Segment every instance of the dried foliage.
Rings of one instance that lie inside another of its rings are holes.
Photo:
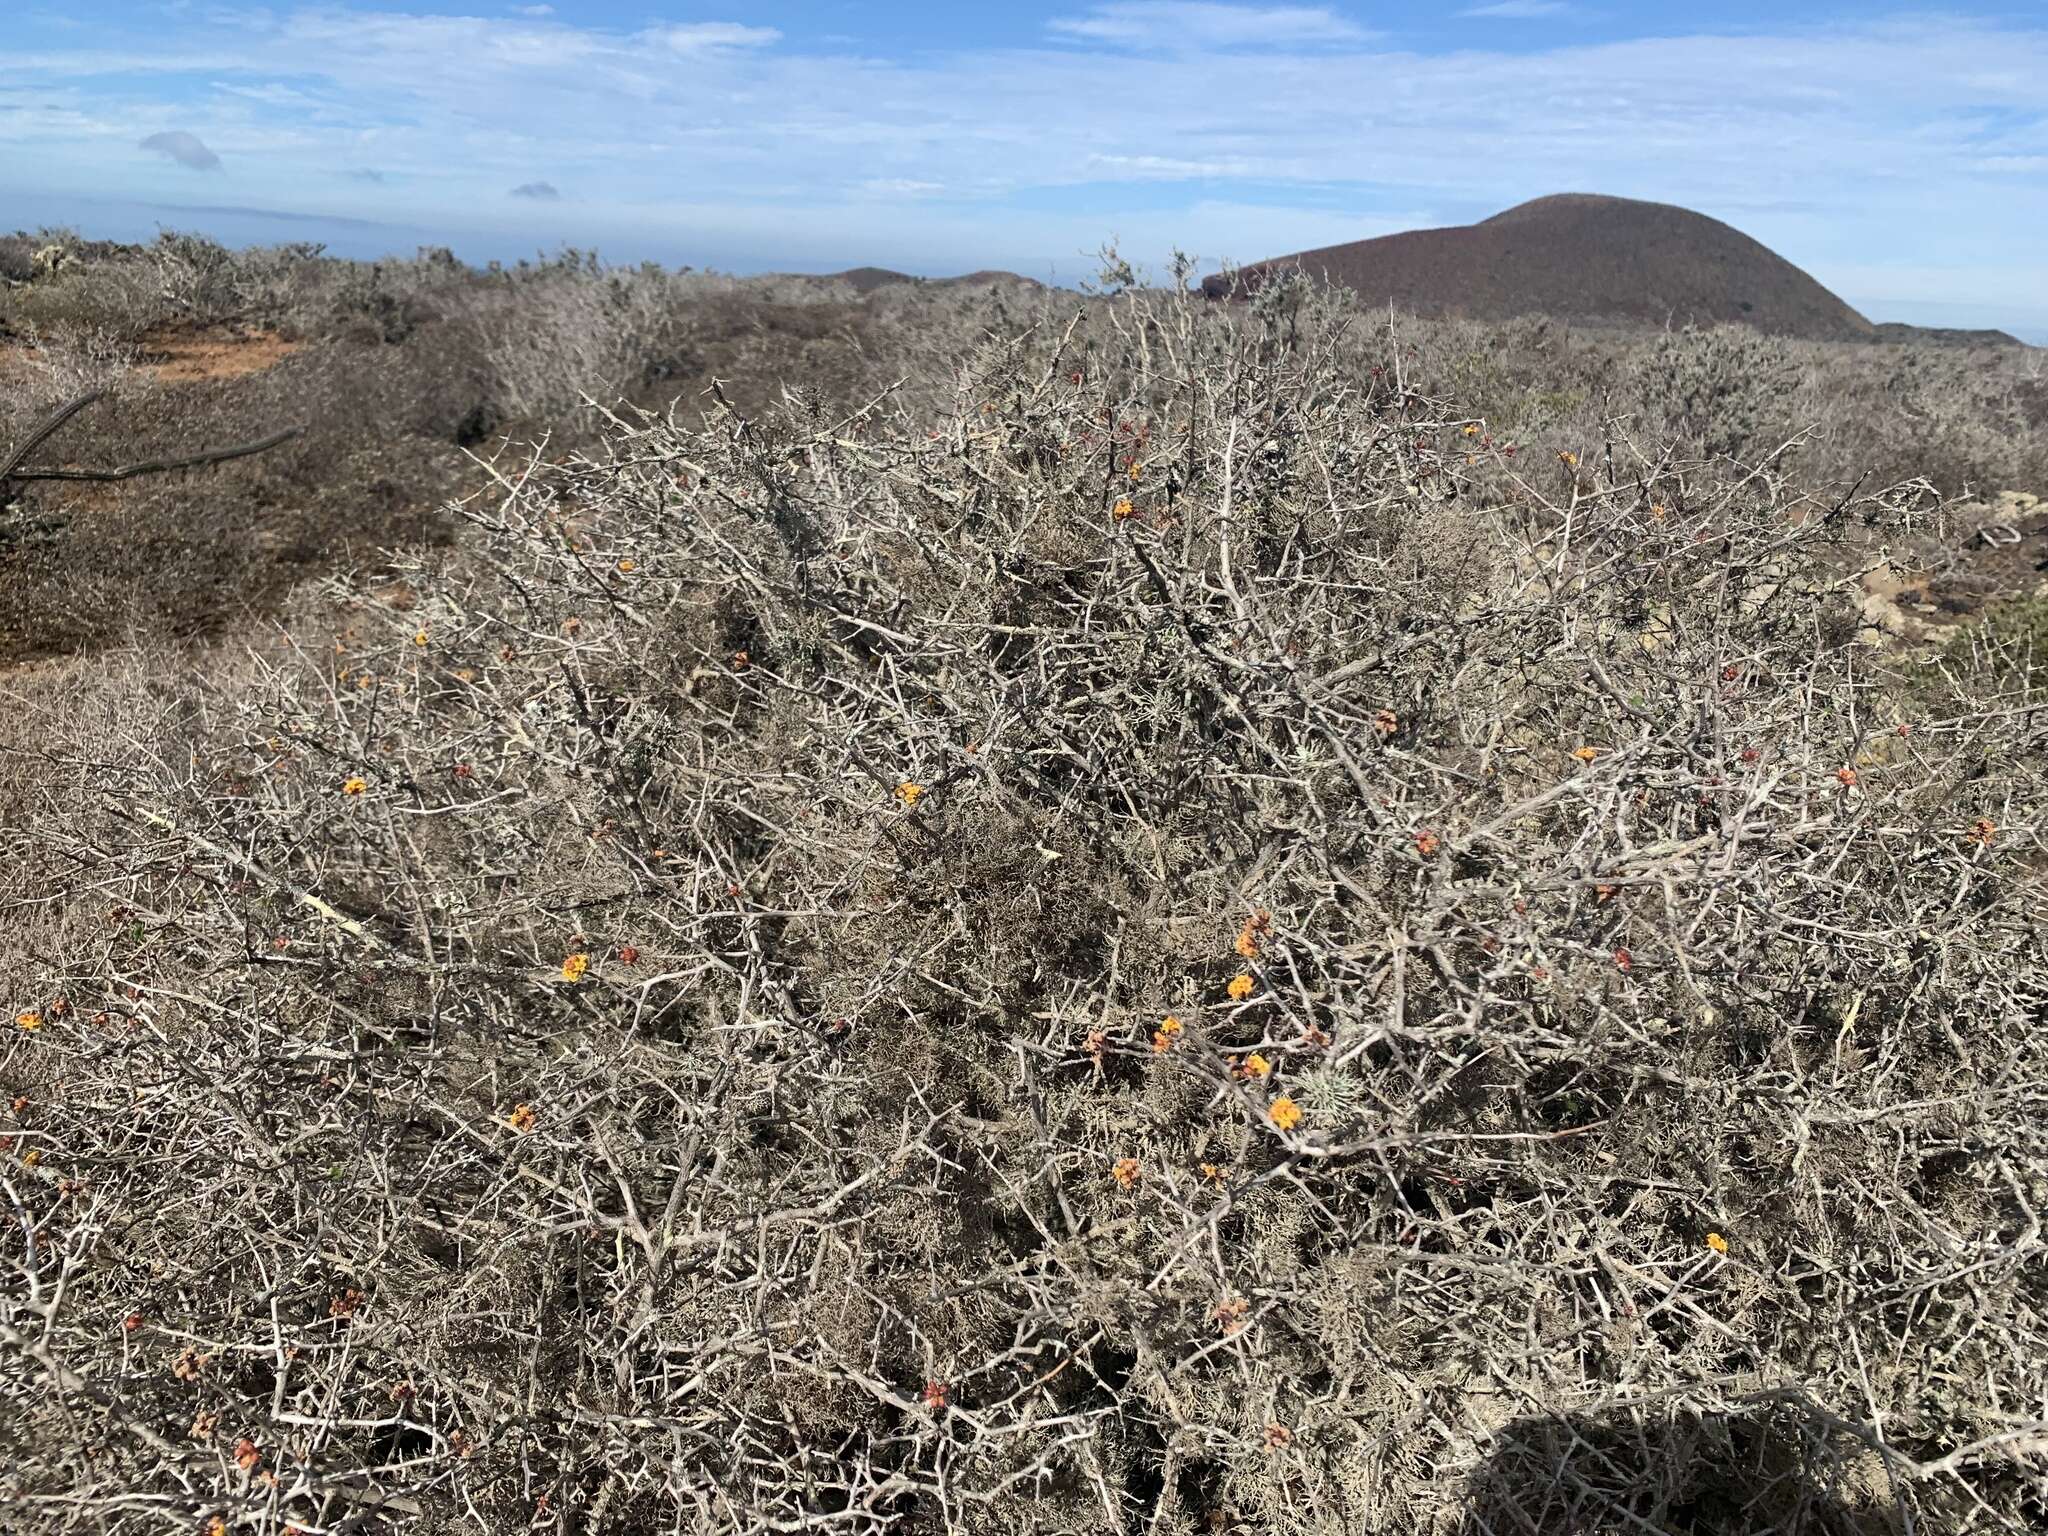
[[[457,545],[404,558],[399,581],[332,584],[351,629],[329,650],[310,599],[286,630],[188,676],[142,652],[12,689],[0,890],[14,1026],[5,1045],[4,1492],[33,1529],[1106,1532],[1955,1531],[2013,1529],[2044,1516],[2048,703],[2024,630],[1989,628],[1912,670],[1856,642],[1845,555],[1940,515],[1927,484],[1819,497],[1768,456],[1746,468],[1666,450],[1620,426],[1572,453],[1519,454],[1325,301],[1220,315],[1185,293],[1129,293],[1069,326],[993,334],[957,369],[951,402],[662,415],[620,408],[589,452],[498,452]]]

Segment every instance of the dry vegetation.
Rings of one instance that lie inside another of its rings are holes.
[[[1337,301],[1278,286],[1243,311],[1171,289],[997,311],[985,295],[789,299],[844,371],[830,388],[593,410],[543,451],[484,434],[449,535],[299,588],[277,618],[195,651],[151,641],[0,678],[0,973],[7,977],[0,1488],[22,1530],[729,1532],[1917,1533],[2035,1529],[2048,1517],[2048,726],[2038,609],[2016,604],[1931,652],[1862,645],[1848,591],[1876,545],[1942,538],[1954,479],[2024,486],[2041,468],[2038,381],[1870,347],[1847,360],[1725,331],[1594,349],[1543,328],[1368,330]],[[474,326],[490,408],[552,412],[576,375],[659,395],[651,355],[685,374],[706,309],[767,303],[721,278],[605,275],[580,260],[490,279],[399,268],[386,318],[431,338]],[[298,259],[249,313],[308,345],[265,376],[406,341],[339,341],[318,315],[365,316],[358,271]],[[1956,456],[1925,463],[1846,410],[1860,387]],[[528,335],[583,352],[561,375]]]

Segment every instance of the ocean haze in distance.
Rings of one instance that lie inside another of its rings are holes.
[[[89,236],[143,238],[163,224],[231,241],[322,239],[338,254],[371,257],[438,243],[477,263],[576,245],[622,263],[649,260],[734,271],[828,271],[870,263],[930,277],[996,267],[1057,284],[1085,280],[1105,240],[1157,274],[1176,245],[1216,268],[1408,230],[1469,224],[1550,192],[1585,191],[1674,204],[1725,221],[1802,268],[1874,320],[1999,329],[2048,342],[2048,123],[2037,82],[2048,77],[2048,14],[1963,0],[1941,12],[1846,10],[1812,0],[1718,5],[1462,4],[1430,12],[1359,3],[1259,5],[1199,0],[1048,0],[969,10],[913,0],[886,7],[786,0],[740,8],[622,0],[545,7],[459,0],[193,7],[100,0],[88,21],[45,0],[11,7],[0,124],[0,226],[70,223]]]

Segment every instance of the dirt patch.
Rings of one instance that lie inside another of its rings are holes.
[[[180,383],[242,377],[262,372],[300,350],[300,344],[265,331],[157,331],[143,336],[141,364],[163,383]]]
[[[2016,597],[2048,595],[2048,504],[2032,494],[2010,492],[1953,509],[1954,533],[1946,545],[1916,552],[1919,558],[1897,557],[1863,573],[1861,602],[1864,639],[1877,644],[1889,638],[1939,644],[1999,601]]]

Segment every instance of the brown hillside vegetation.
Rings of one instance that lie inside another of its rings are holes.
[[[244,538],[235,509],[370,523],[362,488],[454,458],[465,477],[429,538],[389,521],[376,565],[309,549],[278,609],[187,647],[154,632],[0,678],[0,1527],[40,1536],[500,1536],[2003,1536],[2048,1526],[2048,604],[2012,601],[1922,647],[1865,643],[1856,568],[1952,527],[2036,581],[2044,520],[2025,496],[1968,520],[1928,477],[1875,472],[1930,448],[1896,404],[1808,443],[1799,419],[1896,388],[1979,474],[2038,470],[2024,379],[1955,355],[1699,330],[1592,352],[1538,323],[1371,325],[1341,292],[1216,305],[1180,286],[1006,309],[997,294],[818,299],[573,262],[486,278],[431,261],[381,273],[248,260],[224,297],[308,345],[264,370],[109,401],[187,448],[296,402],[376,400],[403,461],[355,464],[315,410],[286,448],[220,469],[246,479],[204,542],[172,520],[214,471],[131,524],[213,560]],[[84,606],[117,531],[28,482],[1,529]],[[750,378],[645,409],[601,400],[699,374],[707,357]],[[32,360],[45,386],[120,362],[83,333]],[[434,416],[401,387],[438,357],[474,388]],[[22,290],[38,325],[112,286]],[[455,418],[479,399],[520,417],[479,435]],[[130,457],[114,425],[63,452]]]
[[[1475,225],[1407,232],[1275,258],[1208,280],[1211,294],[1258,288],[1279,271],[1293,269],[1351,288],[1368,302],[1418,314],[1500,319],[1535,313],[1571,320],[1664,325],[1742,323],[1773,335],[1825,340],[1870,340],[1872,324],[1805,273],[1753,239],[1715,219],[1672,205],[1586,194],[1560,194],[1524,203]]]
[[[387,550],[449,535],[448,497],[488,482],[468,454],[544,437],[551,455],[594,444],[601,425],[584,398],[676,410],[687,420],[723,401],[749,416],[777,407],[786,389],[810,411],[844,413],[884,394],[913,414],[950,409],[961,387],[957,360],[991,336],[1071,326],[1082,369],[1117,340],[1119,300],[1055,290],[1003,273],[873,283],[609,267],[580,252],[483,272],[432,249],[412,259],[359,264],[296,247],[234,251],[170,232],[145,248],[42,235],[0,241],[0,272],[32,274],[0,287],[0,446],[17,442],[54,406],[92,388],[112,393],[53,437],[38,462],[105,466],[302,427],[280,451],[188,475],[99,485],[16,481],[0,492],[0,662],[99,648],[130,633],[207,637],[277,609],[294,586],[340,569],[374,570]],[[1335,344],[1355,368],[1392,365],[1414,388],[1455,399],[1486,424],[1485,443],[1519,455],[1594,451],[1614,431],[1752,465],[1781,454],[1813,485],[1928,478],[1946,498],[2048,491],[2048,394],[2035,353],[2019,348],[1793,341],[1735,327],[1673,332],[1389,315],[1339,295],[1350,318]],[[56,271],[34,275],[31,254],[54,243],[67,254]],[[1961,521],[1952,532],[1980,556],[1996,552]],[[1201,325],[1228,325],[1235,309],[1218,304]],[[1299,300],[1273,290],[1274,319]],[[1986,592],[2025,595],[2003,578]]]

